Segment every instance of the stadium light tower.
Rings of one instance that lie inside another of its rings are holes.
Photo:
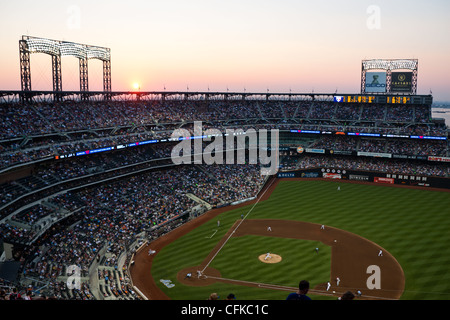
[[[30,54],[35,53],[42,53],[50,55],[52,58],[53,89],[55,101],[61,99],[62,85],[61,56],[72,56],[79,59],[80,92],[89,92],[88,79],[88,60],[93,59],[97,59],[103,61],[103,90],[107,98],[110,97],[111,87],[111,58],[110,49],[102,47],[88,45],[71,42],[47,39],[28,36],[23,35],[19,42],[21,81],[21,88],[25,96],[32,90],[31,81],[31,71]]]

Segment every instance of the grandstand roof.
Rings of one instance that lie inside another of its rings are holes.
[[[332,101],[335,96],[350,96],[354,97],[363,96],[370,96],[379,98],[395,96],[410,97],[412,101],[418,101],[419,104],[431,104],[433,100],[431,95],[380,94],[338,93],[337,92],[331,93],[302,93],[262,92],[232,92],[228,91],[224,92],[200,91],[193,92],[187,91],[112,91],[108,92],[100,91],[61,91],[57,92],[51,91],[32,91],[10,90],[0,90],[0,103],[12,102],[24,98],[31,100],[36,97],[40,100],[53,100],[55,96],[62,97],[72,100],[76,100],[87,97],[94,100],[102,100],[106,97],[118,97],[119,101],[123,96],[123,100],[136,100],[145,99],[145,97],[159,97],[164,98],[173,97],[177,97],[181,99],[194,99],[205,100],[213,98],[220,99],[232,99],[287,100]],[[382,101],[378,103],[386,103]]]

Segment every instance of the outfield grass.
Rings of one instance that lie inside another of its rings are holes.
[[[237,219],[251,211],[247,219],[276,219],[295,220],[328,225],[357,234],[378,244],[391,253],[403,268],[406,279],[405,291],[401,299],[450,299],[450,274],[447,269],[450,264],[450,193],[372,185],[340,183],[335,181],[284,181],[279,184],[268,200],[260,202],[251,210],[251,205],[220,214],[221,227],[217,229],[217,220],[210,221],[164,248],[155,258],[152,273],[156,281],[160,279],[171,280],[176,286],[169,289],[161,284],[160,288],[173,299],[206,299],[211,292],[218,292],[223,299],[229,292],[235,293],[238,299],[284,299],[288,292],[238,286],[220,283],[205,287],[188,287],[176,281],[176,273],[183,268],[198,265],[232,226]],[[222,277],[226,278],[282,285],[295,287],[300,279],[309,279],[312,286],[329,280],[330,248],[319,242],[256,236],[245,236],[240,238],[231,238],[212,262],[211,266],[221,271]],[[268,265],[257,262],[257,256],[268,251],[268,247],[277,247],[269,251],[282,255],[283,260],[280,264]],[[320,255],[315,254],[313,249],[320,245]],[[328,299],[316,295],[313,299]],[[338,184],[342,190],[337,191]],[[208,238],[217,230],[213,237]]]

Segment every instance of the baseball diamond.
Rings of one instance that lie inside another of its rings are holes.
[[[401,267],[393,256],[385,252],[383,260],[379,259],[375,253],[379,251],[379,246],[363,238],[345,231],[329,227],[324,231],[320,231],[320,225],[295,221],[271,220],[246,220],[242,224],[232,236],[237,237],[248,235],[255,235],[320,241],[332,248],[332,255],[330,276],[332,280],[339,277],[347,280],[340,285],[339,290],[346,290],[365,287],[368,276],[366,273],[367,267],[373,265],[378,265],[383,272],[383,280],[387,285],[381,290],[371,292],[371,298],[398,299],[403,292],[404,286],[404,274]],[[196,278],[195,281],[185,280],[178,276],[178,280],[187,285],[203,285],[202,281],[209,278],[208,273],[208,268],[204,273],[204,277]],[[271,225],[279,232],[274,232],[268,235],[264,230],[264,226]],[[218,278],[217,271],[212,273],[211,277],[219,281],[230,282],[230,280]],[[318,293],[325,288],[326,283],[315,286],[314,290]],[[233,283],[237,284],[248,285],[244,282],[233,279]],[[190,271],[192,268],[180,271],[180,275]],[[219,249],[222,241],[220,241],[213,252]],[[262,254],[262,261],[264,261],[265,254]],[[196,266],[197,270],[202,266]]]
[[[401,299],[406,286],[404,270],[394,255],[386,248],[369,239],[352,232],[326,224],[303,221],[278,219],[258,219],[258,207],[268,206],[274,194],[278,197],[282,196],[283,191],[277,192],[277,188],[290,186],[296,183],[318,183],[335,192],[355,191],[351,186],[365,187],[390,192],[397,190],[402,193],[411,190],[420,191],[421,187],[391,186],[376,186],[372,183],[357,181],[340,181],[341,191],[336,191],[336,182],[323,179],[278,179],[274,178],[256,200],[228,208],[214,209],[200,217],[187,223],[168,234],[152,242],[152,247],[158,248],[158,252],[163,252],[165,247],[176,245],[171,243],[221,215],[233,212],[251,211],[256,207],[254,211],[243,219],[235,219],[220,239],[216,238],[215,243],[207,255],[198,258],[198,264],[179,268],[175,275],[179,285],[193,288],[214,288],[220,284],[233,285],[233,290],[237,290],[236,285],[282,292],[275,296],[280,297],[288,291],[295,291],[295,285],[278,284],[255,280],[249,280],[231,277],[231,273],[214,265],[214,260],[221,256],[221,252],[236,239],[250,239],[247,237],[260,237],[257,239],[291,239],[302,242],[313,241],[307,254],[312,257],[317,243],[321,246],[316,256],[323,255],[326,248],[330,250],[329,261],[320,262],[329,268],[322,281],[316,281],[310,292],[319,297],[338,297],[348,290],[355,292],[359,290],[364,293],[359,299]],[[134,257],[135,262],[130,270],[134,285],[149,299],[171,299],[170,290],[162,290],[150,274],[158,261],[158,255],[150,257],[141,249]],[[376,269],[380,271],[380,289],[368,289],[373,278],[372,272]],[[254,264],[261,263],[256,257],[261,256],[263,260],[267,254],[263,252],[251,252],[251,259]],[[189,272],[196,273],[202,271],[201,276],[183,280],[184,275]],[[274,268],[282,268],[286,262],[284,259],[279,263],[272,264]],[[282,257],[281,248],[273,247],[270,252],[278,253]],[[327,282],[331,282],[333,288],[327,291]],[[185,242],[184,250],[190,250]],[[446,196],[448,191],[439,193]],[[384,252],[382,256],[378,255],[380,251]],[[331,201],[338,203],[334,197]],[[338,277],[340,284],[335,282]],[[339,211],[332,207],[330,210]],[[357,206],[355,201],[355,211]]]

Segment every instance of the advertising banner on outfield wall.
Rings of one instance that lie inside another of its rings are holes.
[[[342,179],[342,175],[341,174],[333,173],[324,172],[322,176],[324,177],[322,178],[333,179]]]
[[[379,183],[395,184],[393,183],[395,182],[393,178],[378,177],[374,177],[374,182]]]
[[[317,172],[302,172],[301,175],[302,178],[319,178],[319,173]]]
[[[349,177],[350,180],[361,181],[369,181],[369,176],[365,175],[360,175],[350,174]]]
[[[277,175],[278,178],[295,178],[297,176],[296,172],[278,172]]]
[[[319,169],[300,170],[285,172],[279,172],[277,176],[279,178],[318,178],[333,179],[363,182],[373,182],[383,184],[396,184],[414,186],[424,187],[443,188],[450,189],[450,178],[436,177],[429,177],[421,175],[398,174],[363,171],[351,171],[340,169],[325,168]]]

